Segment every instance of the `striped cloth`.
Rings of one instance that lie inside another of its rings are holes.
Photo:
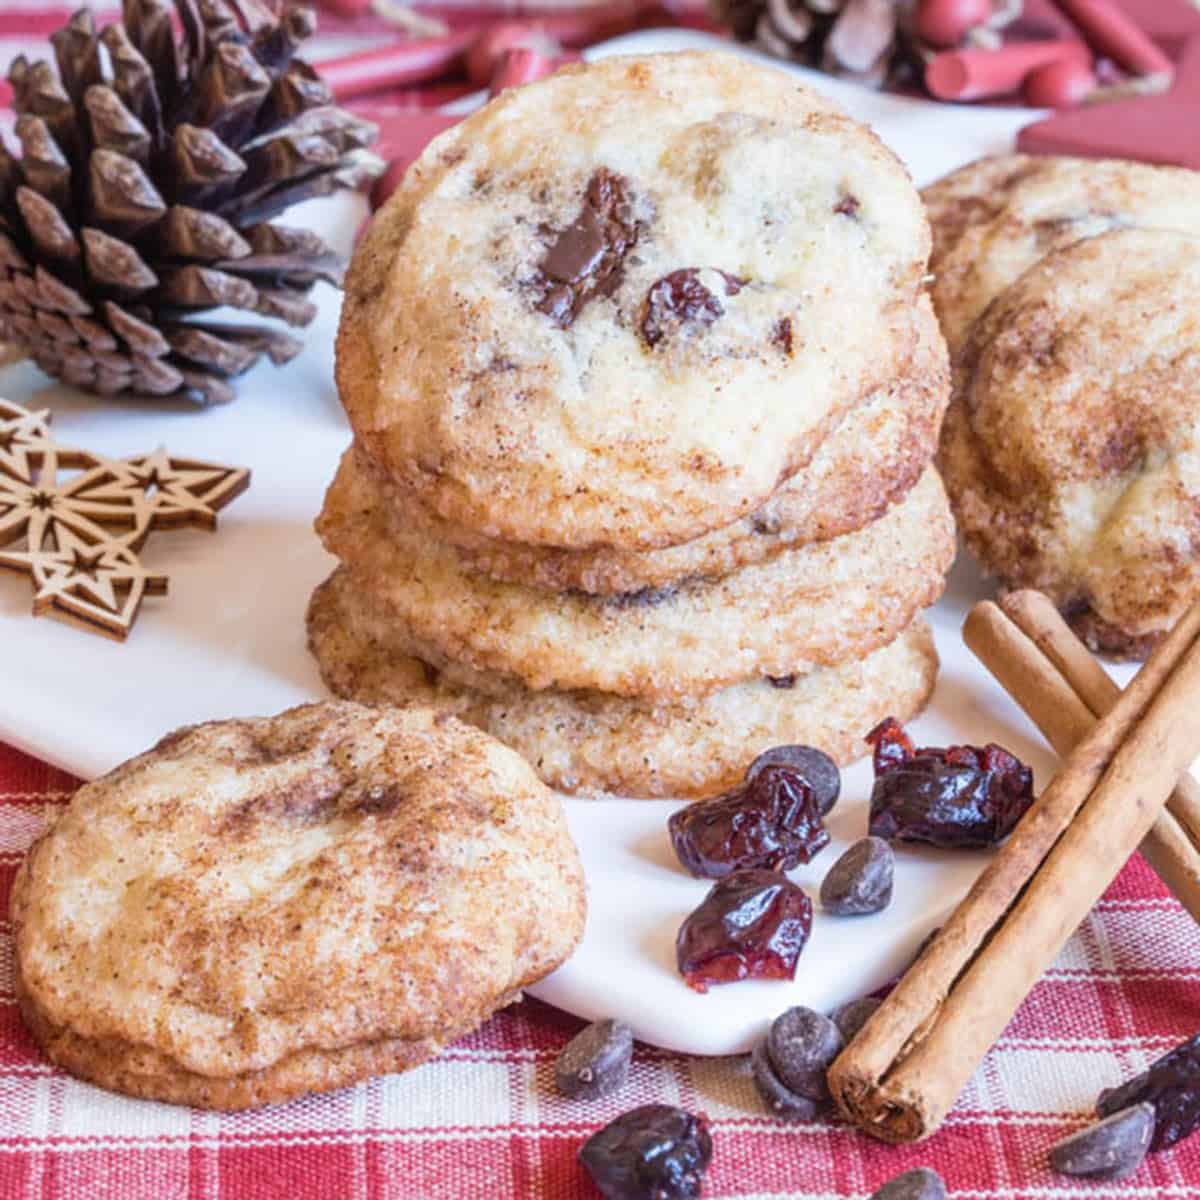
[[[1200,1136],[1152,1158],[1126,1182],[1088,1186],[1053,1175],[1044,1162],[1048,1145],[1084,1122],[1098,1090],[1126,1078],[1200,1028],[1200,932],[1139,859],[1133,861],[1093,912],[988,1056],[942,1130],[919,1148],[884,1148],[842,1126],[785,1125],[762,1111],[744,1059],[694,1059],[638,1045],[628,1086],[615,1097],[592,1103],[566,1101],[553,1090],[554,1057],[581,1023],[532,1000],[503,1011],[436,1061],[410,1073],[253,1113],[221,1115],[120,1098],[74,1080],[45,1064],[20,1022],[13,993],[10,926],[0,923],[0,1196],[8,1200],[395,1200],[565,1200],[596,1195],[574,1159],[585,1136],[624,1110],[649,1101],[677,1104],[708,1115],[716,1149],[704,1196],[784,1200],[861,1200],[894,1173],[921,1164],[940,1170],[955,1200],[1101,1200],[1112,1197],[1193,1200],[1200,1194]],[[55,807],[67,802],[74,780],[15,751],[0,746],[0,910],[6,913],[9,888],[23,851]]]
[[[716,1149],[704,1196],[802,1200],[862,1199],[892,1175],[918,1164],[937,1167],[955,1200],[1105,1200],[1112,1197],[1191,1200],[1200,1195],[1200,1136],[1150,1160],[1129,1181],[1088,1187],[1053,1175],[1044,1163],[1047,1145],[1084,1122],[1097,1091],[1128,1076],[1200,1028],[1200,932],[1136,858],[1101,902],[993,1049],[940,1133],[920,1148],[883,1148],[841,1126],[784,1125],[763,1113],[743,1059],[690,1059],[639,1045],[629,1083],[617,1097],[590,1104],[565,1101],[553,1089],[553,1060],[580,1022],[531,1000],[504,1011],[433,1063],[408,1074],[250,1114],[218,1115],[119,1098],[77,1082],[45,1064],[21,1024],[13,995],[10,928],[0,921],[0,1199],[9,1200],[499,1200],[505,1197],[556,1200],[597,1195],[575,1162],[576,1150],[590,1132],[629,1107],[652,1101],[680,1104],[708,1115]],[[0,745],[0,913],[21,855],[51,809],[68,799],[74,780]],[[6,0],[0,10],[0,70],[19,52],[46,53],[45,38],[70,12],[35,0]],[[352,21],[325,14],[314,58],[347,52],[395,35],[378,19]],[[446,5],[436,10],[456,27],[482,24],[498,15],[557,6],[509,3]],[[370,101],[415,109],[453,99],[464,87],[450,83]],[[693,14],[700,5],[683,0],[677,11]]]

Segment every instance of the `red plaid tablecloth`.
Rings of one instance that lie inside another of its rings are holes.
[[[553,1200],[597,1195],[574,1162],[577,1148],[590,1132],[627,1108],[651,1101],[677,1103],[709,1115],[716,1149],[705,1196],[859,1200],[901,1169],[928,1164],[942,1171],[952,1197],[968,1200],[1056,1200],[1074,1197],[1192,1200],[1200,1196],[1200,1137],[1150,1160],[1129,1180],[1107,1185],[1079,1185],[1048,1172],[1044,1151],[1055,1139],[1084,1122],[1095,1095],[1200,1029],[1200,933],[1138,858],[1121,875],[993,1049],[939,1135],[919,1148],[887,1149],[839,1126],[787,1126],[764,1114],[743,1059],[690,1059],[639,1045],[629,1085],[615,1098],[591,1104],[567,1102],[554,1092],[552,1060],[580,1023],[532,1000],[503,1012],[431,1065],[345,1091],[250,1114],[217,1115],[114,1097],[59,1073],[43,1061],[21,1024],[13,997],[9,924],[0,922],[0,1200],[461,1200],[508,1197]],[[22,853],[43,822],[47,808],[67,801],[74,780],[0,745],[0,914]],[[45,53],[45,38],[71,10],[33,0],[6,0],[0,8],[0,71],[18,51]],[[316,57],[351,50],[391,35],[383,22],[325,18]],[[438,8],[455,25],[484,23],[498,14],[562,6],[513,2]],[[382,98],[403,108],[445,101],[464,90],[456,84]],[[20,679],[2,678],[0,687],[21,687]]]
[[[762,1110],[743,1059],[692,1059],[638,1045],[630,1081],[617,1097],[589,1104],[561,1099],[553,1088],[553,1058],[580,1023],[533,1000],[511,1007],[434,1062],[407,1074],[253,1113],[221,1115],[123,1099],[78,1082],[45,1064],[20,1022],[12,992],[9,925],[0,925],[0,1196],[7,1200],[496,1200],[560,1200],[597,1195],[574,1160],[586,1135],[625,1109],[651,1101],[675,1103],[709,1115],[716,1149],[704,1196],[810,1200],[861,1199],[891,1175],[915,1165],[940,1169],[955,1200],[1055,1200],[1120,1197],[1193,1200],[1200,1195],[1200,1136],[1152,1159],[1126,1182],[1088,1186],[1055,1176],[1045,1166],[1046,1147],[1083,1122],[1098,1090],[1132,1074],[1200,1027],[1200,932],[1138,858],[1125,870],[1006,1031],[940,1132],[922,1147],[885,1148],[841,1126],[783,1125]],[[0,746],[0,904],[6,914],[8,890],[24,849],[39,828],[47,808],[67,802],[73,779]]]

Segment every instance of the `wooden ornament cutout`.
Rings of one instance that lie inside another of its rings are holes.
[[[215,531],[218,512],[249,487],[250,470],[170,457],[164,449],[128,459],[112,459],[56,443],[50,431],[49,411],[32,411],[0,399],[0,568],[28,574],[34,583],[33,615],[60,615],[117,640],[126,639],[145,596],[166,594],[167,575],[144,569],[137,554],[152,531],[189,527]]]

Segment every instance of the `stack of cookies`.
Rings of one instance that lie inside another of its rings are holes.
[[[1200,172],[1128,162],[1006,156],[977,161],[925,191],[934,233],[934,301],[955,360],[954,395],[943,434],[942,468],[967,545],[1004,587],[1034,587],[1048,594],[1091,648],[1123,658],[1143,658],[1200,593]]]
[[[430,702],[488,730],[522,752],[552,785],[639,795],[699,796],[721,790],[764,748],[789,741],[819,746],[843,761],[859,756],[863,734],[883,716],[911,717],[930,695],[937,662],[920,610],[939,596],[954,549],[952,518],[932,460],[949,386],[945,347],[923,292],[930,236],[920,201],[903,168],[869,131],[782,73],[716,53],[605,60],[505,94],[430,145],[361,242],[350,272],[338,344],[337,384],[356,436],[329,491],[317,530],[342,564],[315,593],[309,612],[310,644],[333,691],[373,703]]]

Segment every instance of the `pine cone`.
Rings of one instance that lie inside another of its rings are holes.
[[[740,40],[751,42],[774,56],[816,67],[835,75],[875,87],[920,85],[923,66],[934,50],[920,42],[913,29],[917,0],[709,0],[710,12]],[[1009,7],[1016,0],[1002,0]]]
[[[280,13],[255,0],[174,0],[183,36],[177,38],[167,0],[124,0],[122,20],[97,34],[89,11],[81,8],[51,39],[59,68],[18,57],[10,71],[21,151],[19,160],[0,142],[0,338],[21,344],[46,373],[101,395],[185,398],[204,405],[233,399],[229,378],[245,371],[264,353],[277,365],[296,355],[302,343],[275,326],[196,320],[197,315],[225,305],[303,327],[316,313],[307,293],[318,279],[340,285],[344,264],[316,234],[270,221],[293,203],[363,183],[379,162],[366,151],[375,127],[333,106],[329,90],[294,52],[316,27],[313,9],[289,6]],[[103,68],[100,44],[107,50],[110,71]]]

